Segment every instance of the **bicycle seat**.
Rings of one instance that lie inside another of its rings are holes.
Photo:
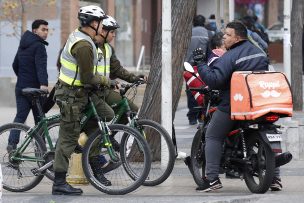
[[[22,94],[25,96],[36,97],[46,95],[49,93],[47,92],[49,91],[35,88],[25,88],[23,89],[22,90]]]

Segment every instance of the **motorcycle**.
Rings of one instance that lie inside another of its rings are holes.
[[[275,168],[288,163],[292,158],[292,154],[289,152],[282,153],[281,144],[282,133],[279,126],[274,123],[280,118],[280,115],[275,113],[269,113],[254,120],[250,120],[238,121],[234,129],[227,135],[223,144],[220,168],[221,173],[225,173],[233,178],[239,178],[246,181],[245,182],[249,190],[253,193],[264,193],[269,190],[271,184],[274,177]],[[205,169],[206,165],[205,154],[205,134],[213,114],[217,110],[216,106],[219,102],[219,92],[216,90],[212,90],[205,86],[197,88],[189,88],[190,91],[196,91],[205,95],[205,105],[203,118],[193,139],[190,158],[188,157],[185,161],[189,168],[197,185],[202,185],[205,177]],[[184,65],[185,70],[189,72],[194,76],[201,80],[195,72],[193,68],[189,63],[185,62]]]

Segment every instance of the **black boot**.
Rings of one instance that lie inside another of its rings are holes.
[[[83,193],[82,189],[78,188],[74,188],[66,182],[66,172],[55,172],[55,177],[54,182],[52,188],[52,194],[55,195],[80,195]]]
[[[112,185],[110,181],[104,176],[104,172],[102,170],[100,161],[98,156],[94,156],[96,157],[91,157],[89,162],[91,166],[93,173],[96,179],[102,184],[106,186],[110,186]]]

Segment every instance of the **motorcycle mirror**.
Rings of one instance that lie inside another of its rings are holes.
[[[184,62],[184,66],[185,70],[191,73],[194,73],[195,72],[191,64],[187,62]]]

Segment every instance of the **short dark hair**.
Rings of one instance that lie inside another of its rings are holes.
[[[239,36],[244,39],[247,39],[247,31],[246,26],[242,23],[238,21],[234,21],[229,23],[228,23],[226,27],[227,28],[231,28],[235,30],[235,34],[238,36]]]
[[[201,15],[196,15],[193,20],[193,25],[194,27],[199,26],[204,26],[205,24],[205,17]]]
[[[213,14],[211,14],[209,18],[210,19],[215,19],[215,15]]]
[[[223,38],[224,34],[221,32],[216,33],[214,36],[213,35],[210,41],[210,47],[212,50],[218,48],[216,47],[221,47],[223,44]]]
[[[42,19],[38,19],[34,21],[33,20],[32,26],[32,30],[37,29],[38,29],[40,25],[48,25],[48,22]]]

